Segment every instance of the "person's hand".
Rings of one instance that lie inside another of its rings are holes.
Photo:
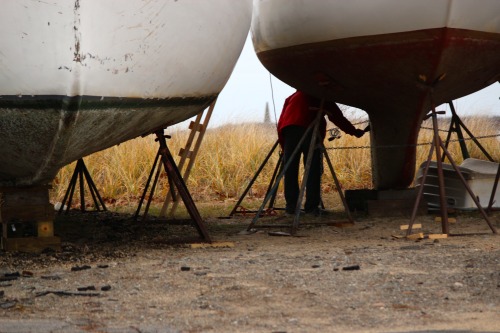
[[[362,137],[364,135],[365,131],[360,129],[356,129],[353,135],[357,137],[358,138]]]

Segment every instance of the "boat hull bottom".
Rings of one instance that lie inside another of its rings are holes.
[[[82,157],[134,138],[185,120],[197,114],[215,100],[216,95],[200,97],[159,99],[119,98],[106,98],[87,96],[70,97],[62,96],[43,96],[25,97],[1,96],[0,101],[0,133],[2,133],[2,145],[0,145],[0,186],[27,186],[49,184],[62,166]]]
[[[356,37],[301,45],[259,52],[258,57],[267,69],[282,81],[296,88],[317,96],[362,109],[368,113],[371,123],[373,183],[376,189],[393,189],[406,188],[413,182],[415,171],[415,146],[422,120],[433,104],[439,105],[472,93],[498,81],[500,76],[500,34],[448,28],[441,28],[372,36]],[[405,146],[408,148],[385,148],[381,146]]]

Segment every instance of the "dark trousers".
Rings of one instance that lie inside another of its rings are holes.
[[[303,155],[303,162],[305,167],[307,156],[312,135],[312,130],[308,135],[300,146],[298,153],[292,159],[292,155],[299,142],[306,131],[306,128],[294,125],[283,128],[282,133],[284,144],[284,148],[283,162],[285,166],[291,159],[291,163],[286,171],[284,183],[285,189],[286,213],[294,213],[297,205],[299,193],[299,167],[301,155]],[[317,209],[320,203],[320,192],[322,168],[322,157],[319,149],[315,149],[313,155],[306,187],[306,201],[304,207],[306,213],[311,212]]]

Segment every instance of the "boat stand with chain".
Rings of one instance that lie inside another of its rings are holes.
[[[150,204],[158,181],[162,166],[167,174],[171,191],[175,189],[177,190],[178,194],[182,199],[191,218],[192,222],[197,230],[203,242],[212,243],[206,227],[193,200],[169,149],[166,142],[166,138],[170,138],[169,136],[164,134],[164,130],[159,130],[155,132],[156,137],[155,141],[159,142],[159,149],[155,159],[145,187],[139,203],[138,208],[135,214],[135,219],[137,220],[150,185],[152,177],[156,170],[155,178],[153,182],[149,197],[145,208],[145,212],[143,216],[143,220],[146,220]]]
[[[87,182],[90,193],[94,203],[95,211],[106,211],[107,209],[103,200],[99,193],[97,188],[88,170],[85,165],[82,157],[77,162],[71,179],[60,207],[58,210],[58,214],[60,214],[64,211],[68,212],[70,210],[74,193],[75,192],[76,184],[79,180],[80,208],[82,212],[86,211],[85,196],[85,181]]]
[[[410,236],[420,201],[423,195],[423,191],[429,168],[434,152],[436,159],[438,179],[439,189],[440,207],[442,234],[450,235],[448,213],[448,209],[446,201],[445,184],[444,180],[443,165],[444,157],[448,158],[453,168],[474,202],[483,217],[491,230],[495,234],[497,234],[497,230],[492,224],[488,217],[488,216],[471,189],[451,155],[448,151],[446,146],[442,141],[439,135],[438,128],[437,115],[445,112],[443,111],[436,111],[432,96],[432,87],[428,87],[430,94],[432,108],[430,113],[426,117],[427,120],[430,116],[432,118],[433,130],[433,140],[423,172],[419,189],[409,225],[406,233],[406,237]],[[453,111],[455,117],[455,121],[460,120]],[[439,78],[434,84],[439,83]]]
[[[267,203],[274,199],[280,182],[286,171],[291,166],[291,160],[286,162],[285,165],[280,167],[279,175],[273,179],[274,183],[266,195],[260,207],[246,230],[248,232],[255,228],[281,228],[286,227],[290,228],[290,235],[295,236],[299,227],[299,222],[302,203],[311,166],[313,153],[318,144],[318,139],[319,126],[321,119],[324,115],[324,99],[322,99],[320,110],[314,122],[309,125],[291,156],[292,160],[298,153],[301,146],[310,133],[312,134],[308,153],[306,159],[303,177],[295,210],[294,218],[291,224],[260,224],[256,226],[257,222],[261,216]],[[328,166],[334,180],[338,192],[342,202],[349,222],[353,224],[353,220],[349,210],[339,182],[330,159],[322,142],[318,147],[324,155],[327,161]],[[315,225],[326,224],[333,224],[330,222],[314,222]],[[277,145],[276,143],[270,153],[273,152]],[[268,154],[267,160],[270,155]]]

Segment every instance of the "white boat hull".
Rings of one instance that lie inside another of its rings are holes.
[[[250,24],[252,5],[251,0],[172,1],[164,0],[141,1],[137,0],[51,0],[47,1],[9,0],[3,1],[0,13],[0,171],[0,186],[20,186],[46,183],[51,181],[60,167],[81,157],[144,134],[156,129],[188,119],[202,110],[215,99],[226,83],[242,50]]]
[[[379,190],[404,188],[412,184],[415,172],[415,147],[421,122],[433,104],[439,105],[472,93],[500,80],[500,1],[496,0],[312,0],[307,2],[298,0],[263,0],[254,2],[254,15],[252,21],[253,42],[259,59],[270,72],[289,85],[314,95],[359,108],[367,112],[371,121],[372,169],[374,187]]]

